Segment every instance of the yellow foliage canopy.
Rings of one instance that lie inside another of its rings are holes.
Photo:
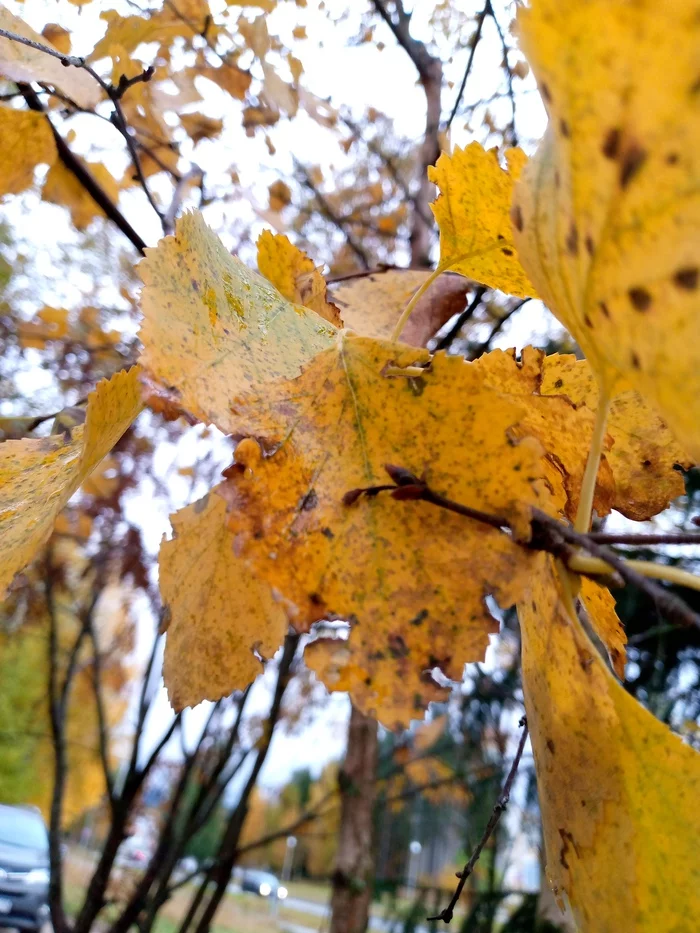
[[[633,930],[642,933],[674,933],[693,930],[700,911],[700,861],[697,856],[697,841],[700,836],[700,756],[639,705],[612,677],[573,612],[567,612],[550,556],[539,554],[530,594],[518,607],[523,636],[523,678],[528,720],[533,744],[544,829],[548,878],[556,894],[569,900],[580,930],[603,933]]]
[[[178,220],[175,235],[162,239],[157,247],[149,250],[139,267],[144,283],[142,306],[144,317],[140,335],[144,347],[141,359],[144,368],[185,410],[202,421],[213,423],[227,434],[237,430],[237,423],[230,410],[230,399],[251,387],[298,375],[302,365],[333,342],[336,329],[312,311],[286,300],[272,285],[231,256],[216,235],[206,226],[200,214],[190,213]],[[254,416],[255,425],[264,433],[280,422],[279,418],[263,400]]]
[[[29,187],[32,183],[36,166],[43,163],[52,165],[56,157],[56,148],[51,130],[44,116],[38,112],[17,110],[6,106],[0,106],[0,136],[2,140],[4,158],[0,175],[0,196],[19,193]]]
[[[0,595],[4,594],[14,575],[32,559],[48,538],[58,514],[81,484],[124,433],[141,409],[137,366],[101,382],[89,396],[85,424],[74,428],[69,436],[55,435],[40,439],[7,440],[0,445]]]
[[[207,496],[172,516],[173,538],[161,544],[159,559],[161,592],[166,612],[167,632],[163,674],[171,703],[176,710],[199,703],[202,699],[216,700],[248,685],[262,669],[253,652],[254,648],[263,657],[271,656],[283,640],[287,625],[284,611],[273,599],[269,585],[256,579],[233,552],[234,533],[229,529],[225,501],[213,490]]]

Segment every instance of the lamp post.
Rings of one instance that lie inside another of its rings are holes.
[[[416,840],[412,840],[409,845],[409,853],[407,873],[406,886],[409,892],[415,891],[418,875],[418,871],[420,858],[420,854],[422,850],[422,846],[420,842]]]

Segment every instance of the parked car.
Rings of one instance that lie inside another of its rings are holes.
[[[286,899],[288,893],[287,888],[283,886],[273,874],[268,872],[257,870],[246,870],[241,880],[241,887],[242,891],[251,892],[263,897],[275,897],[280,900]]]
[[[0,804],[0,927],[18,928],[23,931],[38,931],[48,918],[49,854],[48,833],[40,812],[34,808]]]

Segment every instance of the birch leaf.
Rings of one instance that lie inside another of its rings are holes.
[[[230,254],[217,237],[205,224],[200,214],[188,213],[177,222],[175,235],[162,239],[157,247],[150,249],[139,267],[144,283],[142,306],[144,318],[140,334],[144,348],[140,359],[146,371],[170,397],[178,396],[183,409],[201,421],[213,423],[225,433],[232,433],[238,428],[228,401],[253,385],[259,388],[276,380],[293,378],[314,355],[332,344],[336,329],[313,311],[288,301],[273,286]],[[281,419],[261,397],[256,414],[256,428],[261,431],[271,430]]]
[[[109,380],[103,380],[89,396],[85,424],[74,428],[69,436],[57,435],[39,439],[7,440],[0,445],[0,598],[15,575],[30,562],[49,537],[57,516],[74,493],[127,429],[142,408],[138,380],[138,367],[118,373]]]
[[[700,174],[700,110],[697,91],[700,38],[696,4],[689,0],[631,5],[623,0],[563,4],[552,0],[535,0],[518,14],[522,45],[538,81],[550,117],[547,133],[516,187],[513,209],[515,239],[521,261],[544,301],[577,339],[607,391],[614,393],[624,379],[653,403],[681,443],[697,458],[700,454],[700,342],[697,338],[700,302],[700,266],[698,260],[700,213],[697,179]]]
[[[53,135],[45,117],[41,114],[33,111],[24,111],[0,106],[0,137],[3,141],[4,158],[0,178],[0,196],[19,193],[32,185],[35,170],[38,164],[53,164],[56,158],[56,149]]]
[[[256,579],[233,552],[234,534],[229,528],[225,502],[213,489],[208,496],[172,515],[173,538],[162,542],[159,555],[160,587],[168,621],[163,673],[171,704],[176,710],[195,705],[205,699],[215,701],[235,690],[244,689],[263,669],[253,652],[255,648],[263,657],[271,656],[283,640],[287,626],[284,611],[273,599],[269,585]]]
[[[535,296],[535,291],[518,259],[509,216],[514,182],[519,175],[526,157],[520,149],[510,149],[507,154],[509,168],[507,172],[499,166],[496,150],[486,151],[475,141],[464,149],[456,147],[452,155],[442,153],[435,166],[428,169],[429,178],[438,186],[440,195],[431,206],[440,231],[440,264],[491,287],[522,297]]]
[[[86,71],[72,66],[64,66],[59,59],[39,50],[6,38],[0,37],[0,74],[16,82],[39,82],[51,85],[62,92],[80,106],[89,109],[95,106],[101,98],[102,94],[98,84]],[[22,20],[0,5],[0,28],[19,35],[45,46],[53,47],[48,39],[38,33]]]
[[[518,606],[523,638],[523,676],[526,705],[533,746],[544,831],[548,878],[557,897],[570,903],[580,933],[618,933],[624,929],[640,933],[691,933],[700,914],[700,861],[697,856],[697,841],[700,836],[700,756],[645,710],[611,675],[577,620],[567,617],[550,556],[540,555],[529,598]]]

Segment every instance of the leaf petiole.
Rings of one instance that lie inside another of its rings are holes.
[[[628,567],[645,577],[652,579],[657,579],[695,590],[700,591],[700,577],[690,573],[677,567],[660,565],[650,561],[634,560],[622,561]],[[607,575],[615,572],[615,568],[600,558],[577,554],[570,557],[567,563],[568,570],[575,573]]]
[[[591,444],[586,464],[574,527],[575,531],[581,534],[586,534],[589,530],[598,471],[603,450],[605,431],[610,402],[610,395],[606,389],[601,388]]]

